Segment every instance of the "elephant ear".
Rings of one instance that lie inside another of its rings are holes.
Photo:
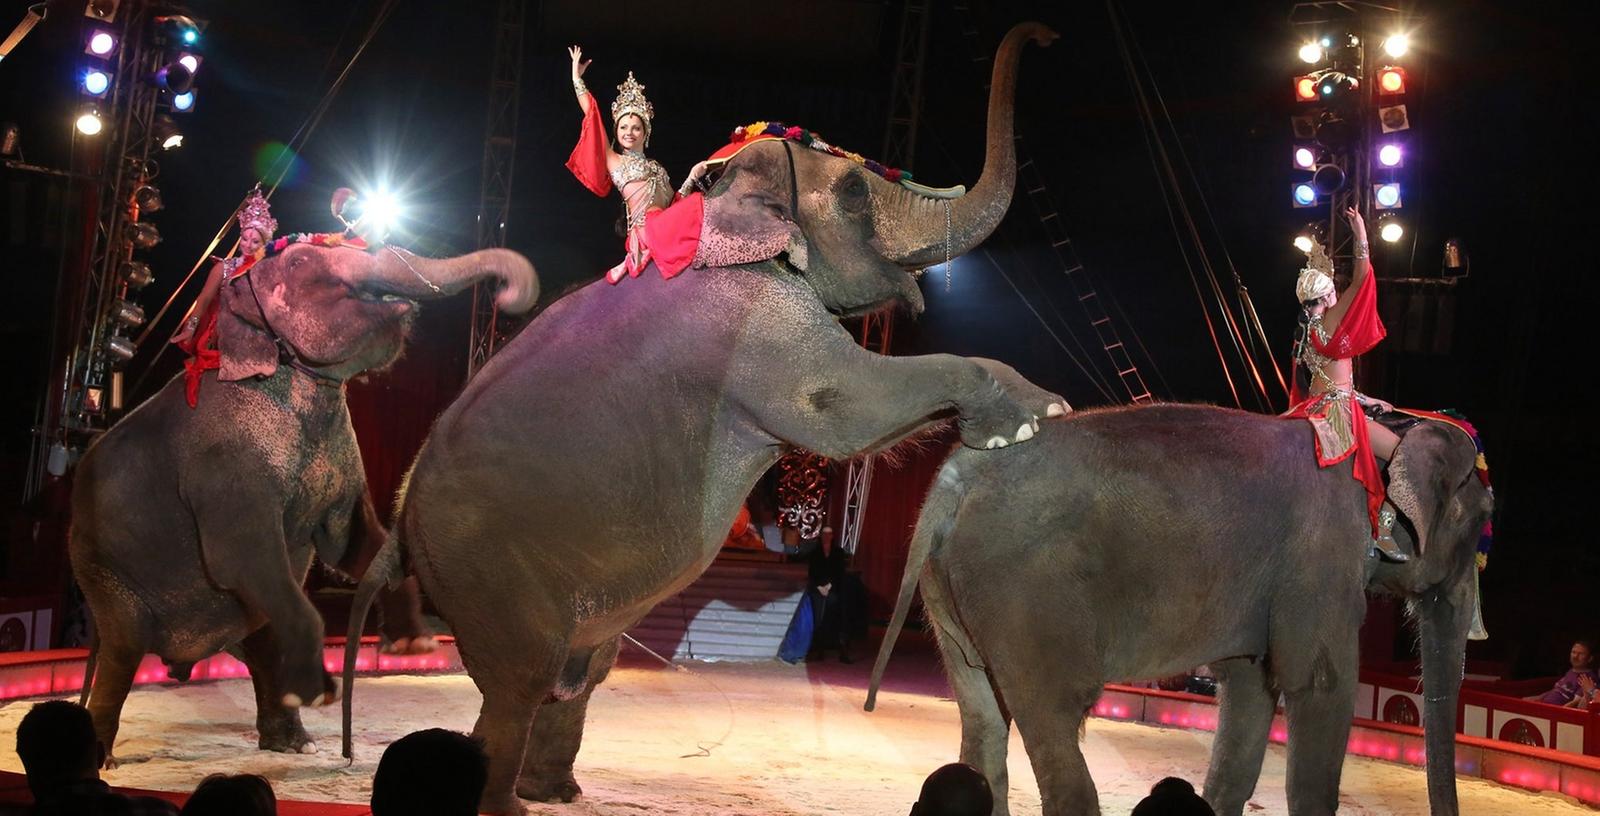
[[[221,301],[218,315],[217,340],[220,356],[219,381],[236,381],[256,377],[270,377],[276,372],[278,365],[278,351],[268,334],[243,318],[240,314],[251,314],[257,322],[261,319],[249,287],[251,282],[237,280],[221,287],[219,294]]]
[[[1390,479],[1387,492],[1388,499],[1410,523],[1416,533],[1419,553],[1425,553],[1444,531],[1440,529],[1454,493],[1464,480],[1471,477],[1476,453],[1474,445],[1465,434],[1440,422],[1426,422],[1409,431],[1402,439],[1388,468]]]
[[[754,149],[744,151],[729,167],[705,200],[699,247],[694,262],[695,266],[723,267],[769,260],[787,252],[791,263],[802,270],[806,267],[806,241],[790,209],[790,181],[783,156],[775,151],[782,148]]]

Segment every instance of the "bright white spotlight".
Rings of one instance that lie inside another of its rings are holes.
[[[176,61],[180,64],[187,68],[191,74],[197,73],[199,64],[199,58],[192,54],[184,54]]]
[[[108,91],[111,81],[110,77],[106,72],[96,69],[90,69],[85,74],[82,80],[82,87],[85,92],[94,96],[102,96]]]
[[[1409,35],[1402,33],[1398,33],[1390,36],[1384,40],[1383,47],[1386,54],[1393,58],[1399,58],[1404,56],[1409,50]]]
[[[103,128],[103,123],[97,111],[90,109],[82,113],[77,119],[75,123],[77,130],[81,133],[88,136],[98,135]]]
[[[1381,147],[1378,153],[1380,164],[1386,167],[1399,167],[1402,161],[1402,153],[1400,147],[1396,144],[1386,144]]]
[[[116,38],[107,31],[97,31],[91,37],[88,44],[88,50],[91,54],[102,57],[108,56],[116,47]]]
[[[1386,214],[1379,219],[1378,228],[1379,236],[1384,242],[1391,243],[1399,242],[1404,235],[1405,230],[1399,219],[1391,214]]]
[[[381,231],[387,232],[399,220],[402,210],[401,204],[395,196],[386,192],[378,192],[367,199],[363,219],[370,222]]]
[[[1294,246],[1301,252],[1308,253],[1314,248],[1314,243],[1309,236],[1302,234],[1295,237],[1293,241]]]
[[[1301,46],[1298,52],[1299,58],[1306,63],[1311,64],[1315,64],[1319,63],[1323,60],[1324,54],[1322,46],[1315,42],[1308,42]]]

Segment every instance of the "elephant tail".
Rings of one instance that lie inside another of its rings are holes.
[[[926,569],[928,559],[952,528],[964,495],[959,470],[954,462],[947,461],[940,471],[935,484],[921,510],[913,537],[908,548],[907,560],[898,597],[871,675],[864,711],[874,711],[879,687],[894,646],[903,627],[917,586]]]
[[[83,681],[80,694],[79,706],[86,706],[91,692],[93,680],[95,674],[100,643],[97,627],[91,627],[88,654],[86,660]]]
[[[403,544],[400,542],[397,523],[359,582],[350,610],[343,664],[342,755],[347,759],[353,759],[353,696],[355,672],[361,637],[371,605],[379,590],[387,585],[393,588],[404,576]]]

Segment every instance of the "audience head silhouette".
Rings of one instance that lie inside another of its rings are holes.
[[[92,718],[87,709],[70,701],[58,700],[38,703],[24,717],[17,730],[16,750],[24,766],[30,789],[36,798],[45,790],[76,781],[97,779],[104,755],[95,733]]]
[[[1191,783],[1177,777],[1168,777],[1159,781],[1152,787],[1150,795],[1136,805],[1131,816],[1215,816],[1214,810],[1197,793]]]
[[[912,806],[911,816],[988,816],[993,810],[993,795],[987,779],[977,769],[962,763],[952,763],[941,767],[928,776],[922,786],[918,801]]]
[[[487,776],[487,759],[481,741],[458,732],[434,728],[411,733],[392,743],[384,752],[374,776],[370,805],[373,816],[476,816],[481,795]]]
[[[181,811],[181,816],[275,816],[277,809],[276,799],[270,784],[263,777],[252,774],[242,774],[231,776],[220,774],[212,774],[203,779],[188,799]]]

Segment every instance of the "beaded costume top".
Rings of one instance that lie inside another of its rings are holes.
[[[645,212],[651,209],[664,208],[672,202],[672,190],[668,173],[660,163],[645,157],[639,151],[621,154],[621,161],[610,172],[612,182],[623,195],[626,208],[629,230],[642,225]],[[630,191],[627,185],[645,181]]]

